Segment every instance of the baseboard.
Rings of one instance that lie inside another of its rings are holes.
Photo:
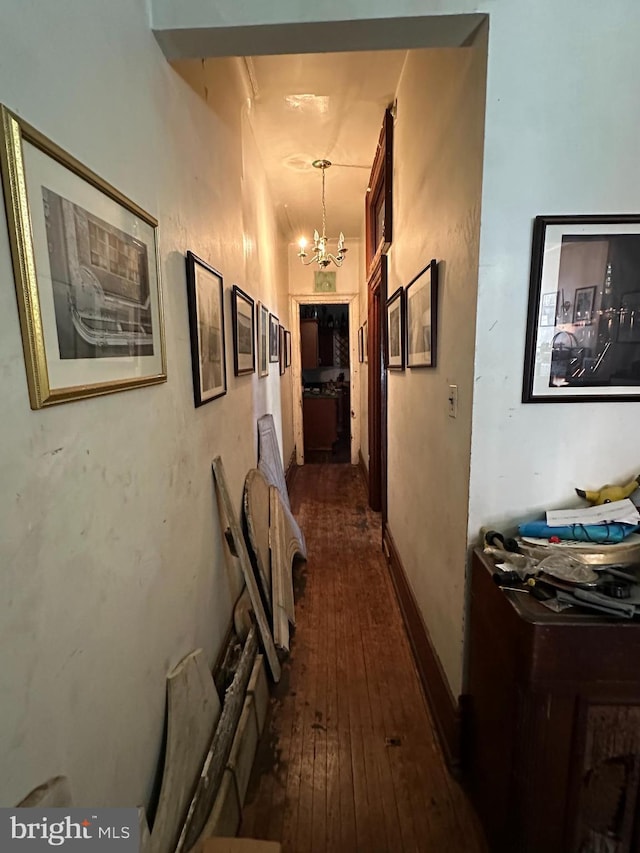
[[[449,768],[454,775],[459,776],[461,768],[461,731],[460,708],[451,691],[437,654],[409,583],[393,538],[385,524],[383,538],[391,575],[414,656],[423,690],[432,714],[445,759]]]
[[[291,493],[292,488],[298,469],[296,460],[297,458],[296,448],[295,447],[291,455],[285,474],[285,479],[288,491]]]
[[[360,448],[358,455],[358,465],[359,469],[364,481],[365,486],[368,492],[369,485],[369,481],[368,472],[363,455]]]

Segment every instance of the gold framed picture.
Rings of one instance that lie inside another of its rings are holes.
[[[336,293],[336,271],[316,271],[314,274],[314,292],[319,293]]]
[[[5,107],[0,104],[0,161],[30,401],[32,409],[166,381],[166,362],[157,239],[157,220]]]

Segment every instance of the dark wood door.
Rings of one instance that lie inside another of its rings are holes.
[[[380,253],[371,272],[368,283],[368,419],[369,445],[369,504],[372,509],[383,513],[383,521],[386,520],[386,501],[387,483],[386,460],[386,374],[382,352],[382,324],[384,316],[383,307],[386,303],[387,291],[387,256]]]

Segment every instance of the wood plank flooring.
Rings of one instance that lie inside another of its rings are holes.
[[[296,573],[296,626],[290,657],[284,661],[281,683],[271,687],[271,706],[247,794],[240,835],[282,841],[284,853],[437,853],[484,853],[488,850],[475,814],[460,787],[446,770],[424,699],[381,546],[380,516],[367,508],[365,489],[358,468],[348,465],[306,465],[297,472],[291,495],[292,508],[306,536],[309,559]]]

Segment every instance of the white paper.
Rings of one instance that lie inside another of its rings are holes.
[[[601,524],[619,522],[637,525],[640,521],[640,512],[629,498],[622,500],[602,505],[568,510],[546,511],[546,524],[551,527],[558,527],[576,524]]]

